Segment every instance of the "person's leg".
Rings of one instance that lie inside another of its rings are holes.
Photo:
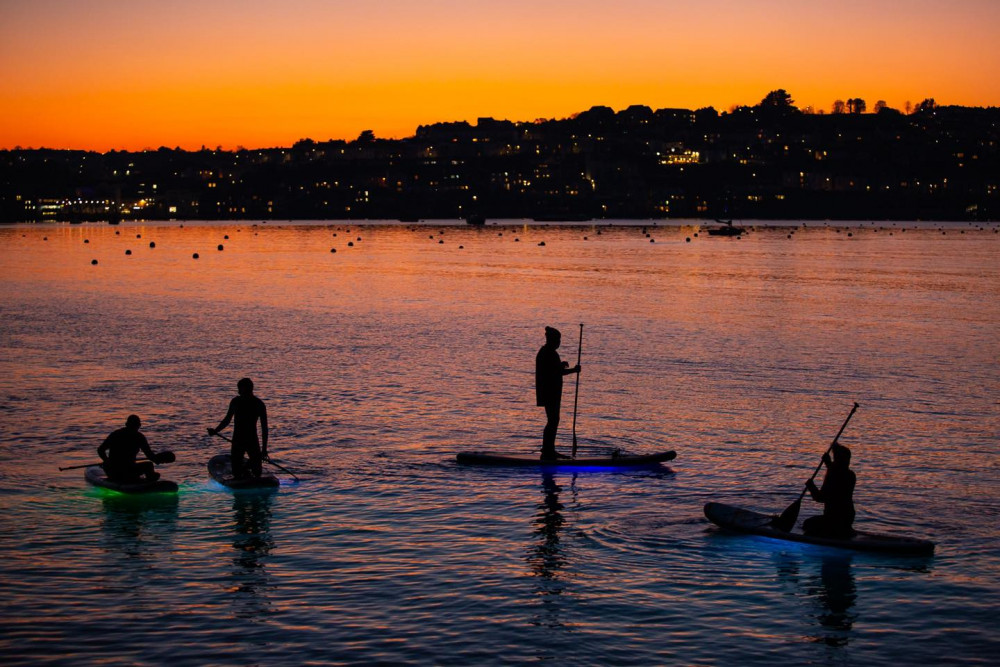
[[[133,470],[137,478],[143,478],[147,481],[152,482],[157,480],[160,478],[160,474],[155,471],[153,462],[148,461],[136,462]]]
[[[248,467],[251,473],[256,477],[261,477],[262,473],[262,457],[259,443],[255,441],[251,442],[247,442],[245,447],[248,458]]]
[[[826,534],[826,523],[825,518],[821,515],[810,517],[803,521],[802,527],[804,534],[820,536]]]
[[[243,443],[234,438],[231,447],[231,461],[232,473],[235,478],[237,478],[245,476],[244,453],[245,449]]]
[[[560,419],[560,404],[557,403],[552,405],[546,405],[545,409],[547,421],[546,425],[543,431],[543,441],[541,455],[541,459],[557,459],[557,454],[555,448],[555,441]]]

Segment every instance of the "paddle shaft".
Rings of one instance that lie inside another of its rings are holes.
[[[855,402],[848,416],[828,448],[824,453],[824,457],[837,445],[840,435],[842,434],[851,418],[858,408],[859,404]],[[814,480],[819,471],[822,467],[824,463],[822,457],[820,461],[809,480],[810,481]],[[808,487],[807,487],[802,490],[799,497],[799,502],[803,499]]]
[[[280,470],[288,474],[297,482],[299,481],[299,478],[293,473],[279,464],[273,461],[266,457],[263,461],[264,461],[274,466]],[[224,440],[231,443],[233,442],[232,440],[221,433],[217,431],[213,430],[213,434],[218,436]]]
[[[91,463],[87,464],[77,465],[66,467],[59,467],[59,470],[62,471],[86,468],[96,466],[102,466],[104,462],[99,462],[95,463]],[[137,462],[148,461],[152,462],[155,464],[157,463],[147,458],[142,459],[136,459]]]
[[[576,375],[576,381],[574,401],[574,407],[572,427],[572,456],[575,458],[577,451],[577,438],[576,429],[577,413],[580,378],[579,369]],[[578,345],[578,351],[577,368],[581,364],[582,349],[583,323],[580,323],[580,331]]]

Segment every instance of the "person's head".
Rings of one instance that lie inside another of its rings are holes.
[[[835,444],[832,449],[833,459],[832,459],[835,465],[842,468],[847,468],[850,466],[851,458],[851,450],[847,447],[839,444]]]
[[[140,418],[136,415],[132,414],[127,417],[125,425],[127,429],[138,431],[141,427],[141,423]]]
[[[554,348],[559,348],[561,341],[561,332],[553,327],[546,326],[545,328],[546,344]]]
[[[254,386],[252,380],[248,378],[243,378],[238,381],[237,385],[238,391],[241,396],[250,396],[253,394],[253,390]]]

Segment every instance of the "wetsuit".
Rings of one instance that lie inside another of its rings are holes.
[[[232,399],[226,416],[216,429],[221,432],[235,417],[231,451],[232,469],[235,477],[245,476],[244,454],[249,458],[249,468],[255,477],[260,477],[262,472],[262,453],[257,431],[258,420],[260,421],[262,432],[267,433],[267,417],[265,405],[260,399],[253,395],[247,396],[238,395]],[[266,435],[265,436],[265,452],[266,450]]]
[[[102,466],[110,480],[121,482],[137,481],[142,477],[154,474],[154,464],[149,461],[136,462],[136,457],[140,450],[151,460],[155,456],[149,445],[145,436],[136,429],[126,427],[113,431],[98,448],[98,453],[104,462]]]
[[[545,408],[547,421],[543,431],[543,440],[541,452],[541,459],[556,459],[555,440],[560,418],[560,414],[563,380],[566,370],[556,349],[546,344],[539,351],[536,357],[535,369],[536,377],[536,393],[537,405]]]
[[[812,499],[824,503],[824,511],[822,516],[810,517],[803,522],[803,530],[810,534],[838,537],[848,537],[854,534],[852,526],[855,516],[855,509],[853,501],[853,493],[856,483],[856,474],[847,467],[828,467],[822,486],[819,490],[811,482],[809,489]]]

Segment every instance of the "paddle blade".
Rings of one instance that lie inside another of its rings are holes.
[[[772,526],[784,532],[789,532],[794,526],[799,514],[801,506],[801,496],[785,509],[781,514],[772,520]]]
[[[158,464],[167,464],[175,462],[176,458],[174,453],[170,451],[164,451],[156,454],[154,458],[154,462]]]

